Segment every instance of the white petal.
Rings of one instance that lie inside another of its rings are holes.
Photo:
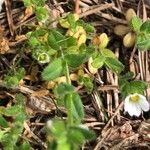
[[[150,105],[146,99],[146,97],[142,95],[140,95],[140,99],[139,102],[140,106],[143,111],[149,111],[150,107]]]
[[[141,109],[140,105],[138,103],[130,102],[130,110],[128,110],[129,115],[131,116],[135,116],[139,117],[141,113],[142,110]]]
[[[129,108],[129,104],[128,106],[129,102],[130,95],[125,98],[124,106],[124,110],[127,112]]]
[[[139,117],[141,113],[141,111],[142,111],[140,106],[139,103],[137,103],[130,101],[130,96],[132,95],[130,95],[126,97],[125,100],[124,106],[125,112],[126,110],[129,114],[131,116],[135,115],[135,116]]]

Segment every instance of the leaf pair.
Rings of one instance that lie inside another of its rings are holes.
[[[94,66],[92,67],[99,68],[100,68],[104,65],[110,69],[114,72],[118,74],[122,72],[121,71],[124,69],[124,65],[118,60],[117,59],[112,51],[108,49],[103,49],[99,52],[101,53],[97,55],[94,60],[92,64]]]
[[[150,49],[150,20],[148,20],[143,23],[142,24],[142,20],[138,17],[133,17],[133,18],[131,22],[131,26],[133,29],[137,34],[137,47],[141,50],[145,50]]]

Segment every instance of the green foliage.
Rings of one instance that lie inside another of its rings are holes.
[[[58,104],[60,104],[64,105],[67,109],[68,110],[69,110],[73,122],[80,123],[84,116],[84,112],[82,103],[80,97],[76,91],[75,93],[75,88],[71,85],[66,83],[62,83],[58,85],[55,89],[55,96],[56,94],[58,101],[59,99]],[[70,119],[69,117],[68,119]]]
[[[150,20],[148,20],[143,23],[142,22],[140,18],[136,17],[135,16],[132,20],[132,25],[131,25],[133,29],[137,34],[137,39],[136,44],[137,46],[141,51],[150,49]]]
[[[141,24],[142,26],[142,20],[138,17],[136,16],[132,18],[131,22],[131,26],[133,30],[134,31],[138,33],[140,30]]]
[[[119,81],[119,85],[120,87],[121,93],[124,98],[130,94],[132,94],[136,93],[141,94],[143,95],[145,90],[146,90],[147,86],[147,83],[143,81],[139,80],[132,80],[132,75],[134,74],[130,73],[125,74],[124,76],[120,77]]]
[[[14,106],[6,107],[0,107],[0,129],[1,127],[0,134],[0,139],[2,146],[3,144],[4,149],[11,150],[13,150],[17,148],[18,146],[16,144],[23,130],[23,124],[26,119],[26,115],[24,107],[24,96],[21,94],[17,94],[16,97],[16,104]],[[14,119],[13,120],[12,122],[7,121],[6,117],[10,117]],[[30,146],[28,143],[28,148],[29,150]],[[23,149],[23,144],[22,147],[21,145],[22,149]],[[25,145],[24,150],[26,146]]]
[[[25,76],[25,72],[24,68],[17,68],[19,69],[11,70],[4,78],[4,83],[7,88],[16,88],[14,87],[18,86],[19,83],[22,78],[23,80],[24,74]]]
[[[32,0],[23,0],[25,6],[27,7],[32,5]]]
[[[70,55],[65,55],[65,58],[69,66],[70,67],[75,68],[79,67],[79,66],[87,61],[86,54],[68,54]]]
[[[37,18],[39,22],[45,22],[48,18],[48,12],[45,8],[41,7],[37,7],[35,10],[35,13]]]
[[[96,135],[91,131],[90,131],[86,128],[80,125],[72,126],[66,126],[64,122],[61,120],[54,120],[49,122],[52,124],[49,127],[48,125],[48,130],[50,134],[51,135],[52,135],[50,142],[49,140],[49,145],[48,149],[53,150],[74,150],[78,149],[78,146],[82,144],[84,144],[85,141],[93,138]]]
[[[95,58],[92,63],[92,66],[95,68],[101,68],[104,64],[106,60],[107,59],[103,56],[99,54],[95,57]]]
[[[105,65],[115,73],[120,74],[121,72],[122,70],[123,72],[124,66],[121,62],[114,58],[108,57],[107,56],[105,63]]]
[[[42,79],[47,80],[54,81],[56,84],[53,90],[54,96],[56,100],[57,105],[60,105],[66,109],[67,120],[61,120],[57,119],[52,121],[47,130],[47,137],[48,149],[57,150],[75,150],[79,149],[80,145],[93,138],[95,133],[81,126],[82,121],[84,117],[84,108],[80,96],[73,85],[77,84],[82,85],[86,89],[87,93],[91,93],[93,89],[93,75],[85,74],[84,71],[80,74],[79,73],[76,81],[75,79],[76,84],[72,85],[70,75],[73,72],[77,73],[81,70],[84,70],[87,65],[88,60],[92,57],[93,60],[92,65],[93,67],[98,69],[104,66],[106,69],[110,70],[115,73],[119,76],[119,84],[122,96],[124,97],[130,94],[135,93],[143,94],[143,93],[146,88],[146,84],[141,81],[133,81],[132,77],[133,77],[132,73],[125,74],[124,76],[120,76],[121,72],[124,70],[124,66],[115,56],[112,50],[106,48],[107,43],[108,45],[109,40],[108,36],[104,32],[106,39],[102,39],[104,43],[100,46],[100,41],[95,42],[96,44],[90,41],[93,37],[95,30],[93,26],[81,20],[79,20],[79,16],[74,14],[70,14],[64,18],[58,18],[59,25],[54,29],[50,29],[51,23],[48,19],[48,13],[44,6],[45,4],[45,0],[24,0],[25,6],[32,6],[33,9],[39,22],[35,27],[33,31],[27,34],[28,39],[29,49],[31,50],[32,56],[35,59],[41,64],[48,63],[45,68],[45,65],[40,65],[44,68],[42,72]],[[147,49],[150,47],[149,43],[150,31],[149,27],[150,25],[150,21],[147,21],[142,24],[142,21],[137,17],[133,17],[131,24],[133,31],[137,33],[137,47],[141,49]],[[0,123],[3,128],[9,126],[3,115],[10,116],[13,114],[16,118],[19,110],[18,106],[13,106],[12,110],[10,107],[6,112],[5,108],[0,108]],[[18,75],[12,76],[12,75],[6,80],[8,85],[17,85],[22,76],[18,77]],[[64,75],[67,80],[66,83],[58,83],[56,80],[54,80]],[[29,149],[29,143],[23,143],[19,149]],[[0,132],[0,138],[7,133],[4,132]],[[18,134],[23,128],[18,129]]]
[[[61,58],[57,58],[59,59],[56,59],[47,66],[42,73],[42,76],[44,80],[53,80],[62,75],[64,70],[64,66],[63,61]]]
[[[76,20],[74,15],[72,14],[71,14],[67,16],[67,20],[70,26],[70,28],[75,29],[76,25]]]
[[[140,28],[140,32],[150,33],[150,20],[148,20],[146,21],[142,24]]]
[[[41,6],[42,8],[45,4],[45,1],[47,0],[32,0],[32,3],[36,5],[37,6]]]
[[[137,39],[137,47],[141,50],[146,50],[150,48],[150,34],[143,33],[139,33]]]
[[[60,50],[61,48],[66,47],[66,37],[60,33],[60,32],[55,30],[51,30],[48,35],[48,43],[50,47],[56,50]]]
[[[90,24],[83,21],[84,20],[80,20],[76,23],[78,23],[78,25],[82,26],[85,30],[87,33],[91,33],[95,32],[95,28]]]
[[[71,94],[75,92],[75,87],[72,85],[66,83],[62,83],[60,84],[54,89],[55,95],[58,99],[59,97],[63,99],[67,94]]]
[[[92,78],[85,76],[79,76],[78,82],[84,86],[86,90],[86,91],[89,95],[93,90],[93,82]]]
[[[101,49],[100,52],[101,53],[99,53],[93,58],[93,62],[92,63],[93,67],[98,68],[100,68],[104,65],[113,72],[117,74],[119,74],[123,71],[124,67],[124,65],[116,58],[114,53],[110,50],[105,48],[106,49]]]
[[[33,9],[35,13],[36,17],[39,22],[43,22],[44,23],[48,18],[49,17],[48,12],[46,8],[44,8],[45,2],[45,0],[23,0],[25,6],[27,7],[31,6]]]

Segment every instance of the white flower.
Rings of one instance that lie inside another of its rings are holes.
[[[125,100],[124,106],[124,110],[129,113],[130,116],[134,116],[132,115],[139,117],[143,110],[144,111],[149,111],[150,107],[150,106],[145,96],[144,96],[140,94],[134,93],[136,94],[132,94],[126,97]]]

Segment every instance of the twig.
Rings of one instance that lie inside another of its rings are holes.
[[[14,27],[12,14],[11,9],[11,1],[9,0],[5,0],[6,9],[8,22],[9,27],[11,35],[13,36],[14,34]]]
[[[80,14],[80,18],[85,17],[92,14],[97,13],[99,11],[100,11],[110,8],[114,6],[114,4],[110,3],[112,4],[103,4],[99,5],[95,8],[91,8],[90,6],[90,9]]]
[[[79,12],[79,0],[75,0],[75,13],[78,14]]]
[[[114,118],[118,113],[119,111],[122,107],[124,103],[124,101],[122,101],[116,110],[114,114],[111,118],[107,123],[103,129],[102,132],[104,132],[108,127]],[[109,132],[109,131],[110,130],[106,131],[103,137],[98,143],[95,147],[94,150],[99,150],[100,145],[101,145],[107,136]]]

